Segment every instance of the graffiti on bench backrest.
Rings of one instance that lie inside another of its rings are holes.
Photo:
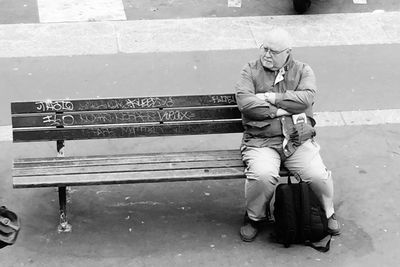
[[[100,110],[122,110],[137,109],[160,108],[166,108],[173,107],[177,104],[187,101],[195,103],[200,103],[200,105],[215,104],[237,104],[234,95],[210,95],[198,98],[198,96],[188,96],[183,98],[165,97],[139,97],[135,98],[113,99],[82,100],[77,100],[73,101],[67,100],[53,101],[51,100],[35,102],[37,110],[43,112],[53,112],[76,111],[80,111],[89,110],[93,111]],[[190,104],[185,106],[191,106]]]
[[[66,126],[79,125],[102,124],[137,123],[156,122],[179,121],[190,121],[196,116],[192,111],[169,110],[143,110],[145,111],[121,112],[110,112],[90,113],[92,112],[84,113],[78,113],[73,115],[69,114],[54,114],[43,116],[43,124],[47,126]]]
[[[236,102],[236,101],[233,95],[212,95],[214,96],[210,96],[212,102],[216,104],[235,104]]]
[[[148,97],[146,98],[140,98],[118,99],[114,99],[94,100],[80,101],[77,110],[100,110],[109,109],[113,110],[124,109],[135,109],[144,108],[167,107],[172,107],[174,104],[172,97]]]
[[[195,118],[196,114],[192,111],[176,110],[144,110],[147,109],[165,107],[173,107],[176,103],[173,97],[144,97],[140,98],[109,99],[87,100],[77,100],[73,102],[68,100],[54,101],[50,100],[35,102],[37,110],[41,112],[76,112],[76,114],[59,114],[45,115],[42,121],[44,125],[51,126],[66,126],[92,124],[123,123],[167,122],[168,121],[189,121]],[[234,95],[210,95],[201,97],[195,96],[189,96],[179,102],[184,101],[197,102],[197,106],[236,104]],[[103,110],[122,110],[118,112],[108,111],[110,112],[95,112],[81,113],[78,111],[100,111]],[[128,111],[124,112],[123,110],[133,110],[139,109],[135,111]]]
[[[70,101],[63,101],[65,100],[59,101],[52,101],[48,100],[50,101],[41,101],[35,102],[37,111],[38,110],[44,112],[52,111],[53,112],[72,111],[74,110],[74,106],[72,102]]]
[[[48,100],[35,102],[37,110],[44,112],[80,111],[83,110],[100,110],[107,109],[111,110],[126,109],[149,108],[162,107],[171,107],[174,105],[174,101],[172,97],[146,97],[144,98],[115,99],[91,100],[77,100],[78,106],[74,107],[72,101],[65,100],[57,101]]]
[[[83,135],[95,138],[107,138],[130,137],[150,136],[171,135],[194,134],[200,134],[210,132],[217,132],[221,133],[234,131],[235,132],[242,131],[241,126],[241,124],[231,125],[226,124],[222,123],[213,123],[206,125],[202,124],[194,125],[189,124],[183,125],[151,125],[143,126],[121,127],[112,128],[108,127],[96,127],[84,130]]]
[[[55,114],[51,114],[53,115],[47,115],[43,117],[43,124],[47,125],[48,126],[70,126],[74,125],[74,121],[75,121],[74,117],[71,115],[63,115],[59,116]]]

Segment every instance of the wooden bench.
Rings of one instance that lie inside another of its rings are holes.
[[[188,152],[138,154],[120,155],[78,156],[69,157],[64,156],[65,140],[103,139],[118,138],[237,133],[243,131],[240,112],[237,107],[234,94],[223,94],[221,95],[197,95],[100,99],[17,102],[11,103],[13,138],[14,142],[56,141],[57,152],[54,157],[38,158],[24,158],[14,159],[12,177],[13,175],[13,188],[58,187],[60,211],[60,224],[58,228],[61,233],[72,230],[67,218],[66,202],[67,186],[73,186],[184,181],[230,179],[244,178],[244,168],[239,150],[198,151]],[[287,174],[281,170],[282,176]]]

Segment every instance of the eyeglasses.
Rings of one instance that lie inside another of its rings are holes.
[[[286,48],[280,51],[272,50],[271,48],[267,47],[266,47],[262,44],[261,43],[260,49],[263,50],[264,54],[265,53],[269,52],[272,56],[275,56],[280,54],[290,48]]]

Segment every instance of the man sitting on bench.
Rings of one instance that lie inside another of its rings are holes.
[[[242,71],[241,76],[235,87],[238,106],[242,114],[242,120],[245,129],[241,146],[242,158],[246,165],[245,173],[246,177],[245,188],[246,210],[244,224],[240,229],[240,235],[243,241],[249,242],[254,240],[259,230],[260,222],[266,219],[266,214],[278,180],[281,162],[293,174],[300,177],[303,181],[310,182],[313,190],[319,198],[326,212],[328,223],[329,232],[337,236],[340,232],[340,226],[335,217],[333,203],[333,184],[330,171],[326,168],[319,153],[320,148],[313,138],[315,135],[313,114],[312,107],[316,90],[315,76],[311,68],[307,65],[293,59],[291,53],[291,40],[289,34],[282,29],[276,28],[268,32],[260,48],[260,58],[245,65]]]

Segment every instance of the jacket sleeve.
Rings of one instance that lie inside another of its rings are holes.
[[[253,80],[252,73],[249,63],[241,70],[240,78],[235,87],[237,103],[239,109],[246,118],[253,120],[264,120],[270,118],[275,118],[277,109],[275,106],[268,103],[267,102],[256,97],[256,91]]]
[[[308,108],[313,105],[316,92],[316,81],[314,73],[312,69],[308,65],[304,65],[301,71],[299,85],[292,90],[288,90],[284,93],[277,93],[275,105],[280,108],[284,109],[292,113],[296,114],[304,112]]]

